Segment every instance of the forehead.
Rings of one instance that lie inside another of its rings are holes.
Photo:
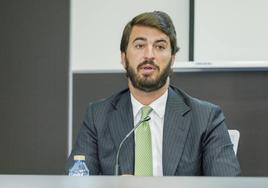
[[[138,38],[142,38],[149,41],[164,40],[169,43],[170,41],[168,36],[163,32],[157,29],[152,27],[144,26],[134,25],[136,26],[133,26],[132,30],[130,35],[129,42],[133,42],[134,40]]]

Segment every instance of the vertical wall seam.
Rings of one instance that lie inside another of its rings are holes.
[[[189,3],[190,3],[189,6],[189,61],[194,61],[194,30],[195,26],[194,28],[195,20],[195,0],[190,0]]]

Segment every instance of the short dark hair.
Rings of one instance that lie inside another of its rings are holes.
[[[172,55],[177,54],[175,53],[179,51],[179,47],[177,45],[177,41],[175,28],[172,21],[170,17],[167,13],[159,11],[155,11],[151,12],[147,12],[140,14],[132,19],[130,22],[128,22],[124,29],[121,40],[120,48],[121,52],[126,52],[127,47],[129,42],[129,39],[133,26],[137,25],[146,26],[158,29],[164,33],[169,37],[171,45],[171,50]]]

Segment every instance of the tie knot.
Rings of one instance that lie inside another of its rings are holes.
[[[144,106],[143,108],[142,106],[141,113],[141,119],[145,118],[147,116],[151,113],[153,109],[149,106]]]

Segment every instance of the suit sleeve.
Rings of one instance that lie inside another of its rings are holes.
[[[202,143],[203,153],[203,172],[205,176],[235,176],[240,175],[240,167],[237,159],[233,150],[233,145],[231,142],[226,124],[225,123],[225,118],[220,108],[213,105],[208,122],[206,133]]]
[[[87,109],[83,122],[77,137],[76,142],[68,159],[65,168],[65,173],[67,174],[69,169],[71,168],[74,162],[73,158],[75,154],[76,155],[85,155],[87,167],[88,167],[91,175],[96,175],[100,174],[99,162],[98,157],[98,151],[97,132],[94,123],[93,106],[90,104]]]

